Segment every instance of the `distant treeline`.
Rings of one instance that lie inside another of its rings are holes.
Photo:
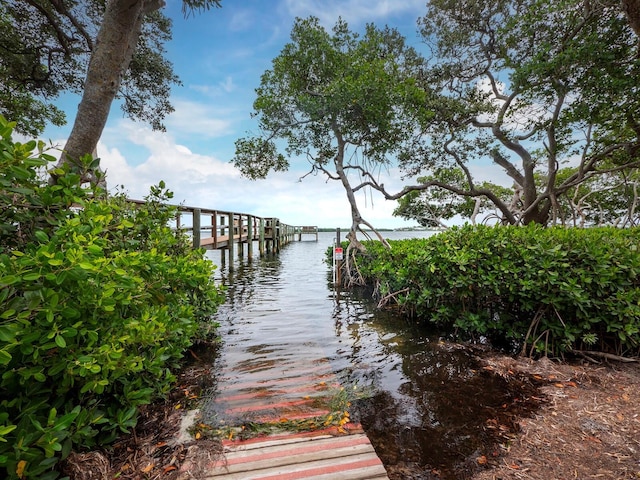
[[[395,229],[389,228],[385,228],[377,229],[378,232],[387,231],[422,231],[431,230],[426,228],[420,227],[409,227],[405,228],[399,228]],[[318,227],[318,232],[335,232],[338,228],[342,231],[347,232],[350,230],[349,227],[337,227],[330,228],[324,227]]]

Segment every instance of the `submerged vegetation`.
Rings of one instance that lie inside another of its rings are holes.
[[[625,356],[640,354],[640,237],[637,229],[595,228],[590,229],[544,228],[536,224],[525,227],[488,227],[484,226],[455,228],[424,239],[390,241],[390,250],[378,242],[366,242],[367,251],[358,255],[353,266],[374,290],[381,306],[397,305],[414,320],[466,338],[488,338],[532,356],[547,355],[561,356],[568,352]]]
[[[57,478],[56,464],[71,452],[109,443],[135,426],[139,407],[163,396],[171,387],[184,352],[194,341],[214,338],[217,326],[210,318],[224,297],[212,280],[213,264],[204,258],[201,251],[193,250],[185,236],[166,227],[176,210],[164,203],[172,194],[161,185],[153,187],[143,206],[133,206],[121,195],[106,197],[100,189],[81,186],[82,168],[94,168],[89,163],[55,169],[57,185],[48,185],[44,173],[54,159],[35,141],[22,144],[12,141],[12,124],[0,117],[0,203],[9,207],[0,209],[0,477],[50,479]]]
[[[258,420],[249,418],[235,419],[231,422],[218,420],[210,423],[205,421],[197,422],[191,429],[192,436],[196,439],[209,437],[233,440],[244,440],[260,436],[293,432],[306,432],[324,429],[334,429],[335,433],[346,434],[351,415],[349,411],[353,401],[370,397],[372,393],[368,388],[359,388],[355,385],[350,388],[341,387],[329,389],[322,395],[312,397],[308,396],[303,397],[307,402],[305,406],[324,411],[327,413],[300,418],[295,414],[290,419],[286,415]]]

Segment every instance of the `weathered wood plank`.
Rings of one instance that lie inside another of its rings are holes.
[[[285,439],[275,442],[269,440],[238,446],[228,447],[224,459],[212,465],[211,471],[205,478],[211,479],[238,480],[260,479],[264,480],[323,479],[343,479],[347,480],[372,479],[387,479],[386,471],[366,436],[361,434],[338,437],[326,436],[303,438],[297,437],[293,442]]]
[[[296,448],[294,452],[285,452],[255,451],[251,452],[260,454],[249,457],[228,456],[226,462],[215,466],[214,470],[219,469],[222,474],[263,470],[294,466],[293,470],[305,470],[310,467],[304,464],[322,461],[331,460],[330,464],[343,463],[352,463],[356,461],[368,461],[375,457],[367,445],[357,445],[338,448],[315,450],[313,442],[309,442],[308,450]]]
[[[223,477],[211,476],[205,476],[204,479],[245,480],[297,480],[302,479],[325,480],[389,480],[386,471],[382,465],[378,465],[368,466],[361,463],[352,465],[346,464],[321,464],[318,462],[315,467],[312,464],[308,470],[301,470],[275,469],[262,471],[244,472],[237,474],[231,474]]]
[[[247,448],[243,445],[227,447],[226,460],[221,463],[228,464],[237,464],[244,463],[249,459],[253,461],[261,460],[270,458],[289,457],[292,455],[299,455],[327,450],[331,450],[331,457],[340,455],[332,453],[339,449],[349,449],[353,447],[363,447],[365,452],[374,451],[368,439],[365,435],[347,435],[349,436],[337,437],[330,436],[320,437],[313,437],[305,439],[296,438],[296,442],[288,442],[284,439],[278,442],[269,445],[261,444],[260,448],[256,448],[256,444],[250,444],[250,448]]]

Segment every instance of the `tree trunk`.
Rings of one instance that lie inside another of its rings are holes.
[[[344,188],[350,205],[352,222],[350,231],[347,235],[348,240],[359,249],[363,249],[363,247],[357,239],[357,231],[363,222],[363,219],[359,211],[354,193],[349,181],[343,165],[344,151],[344,144],[343,146],[339,140],[338,154],[334,160],[336,172]]]
[[[163,0],[108,0],[103,19],[89,63],[84,89],[72,130],[58,163],[59,166],[68,162],[78,165],[79,159],[84,155],[93,153],[104,129],[112,103],[120,87],[122,76],[127,69],[135,51],[141,30],[144,15],[165,5]]]
[[[353,249],[360,251],[367,250],[357,237],[357,231],[363,232],[362,225],[368,227],[377,237],[385,247],[390,248],[389,244],[375,228],[367,221],[362,216],[359,211],[354,191],[349,181],[347,173],[344,166],[344,157],[346,145],[341,132],[335,120],[333,122],[333,130],[338,143],[336,156],[333,160],[337,176],[341,182],[345,190],[350,207],[352,222],[350,230],[346,236],[349,243],[345,260],[345,270],[346,274],[343,278],[343,283],[348,287],[356,285],[364,285],[364,281],[359,272],[351,270],[351,253]]]
[[[631,27],[635,31],[636,35],[640,37],[640,0],[622,0],[622,8],[627,17]]]

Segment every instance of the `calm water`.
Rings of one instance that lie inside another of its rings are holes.
[[[335,293],[331,287],[332,271],[324,261],[326,248],[333,244],[334,233],[320,233],[318,241],[309,236],[285,246],[279,255],[234,259],[234,269],[230,271],[228,258],[224,265],[217,251],[206,253],[219,267],[216,273],[218,280],[228,288],[227,301],[220,309],[217,317],[223,344],[216,362],[216,371],[224,371],[217,380],[219,387],[230,387],[250,376],[259,379],[272,374],[274,367],[283,373],[303,365],[328,364],[344,385],[357,385],[369,394],[354,403],[354,419],[362,423],[392,479],[463,479],[478,467],[480,458],[494,459],[497,452],[495,432],[510,429],[511,405],[525,400],[521,386],[512,385],[479,369],[472,354],[458,345],[446,342],[408,325],[403,319],[386,312],[377,311],[371,301],[356,293]],[[387,238],[402,238],[403,232],[384,232]]]

